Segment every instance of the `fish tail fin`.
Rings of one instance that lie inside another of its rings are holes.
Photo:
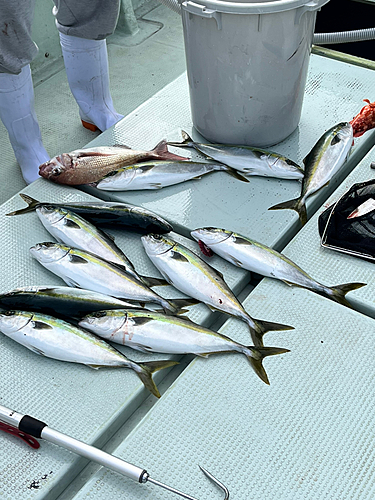
[[[40,202],[33,198],[25,194],[21,193],[20,194],[21,198],[29,205],[27,207],[7,214],[5,215],[10,216],[17,215],[27,213],[35,210],[36,206],[39,205]]]
[[[287,325],[256,319],[251,320],[256,324],[255,330],[253,326],[249,324],[253,341],[256,346],[263,347],[263,337],[265,333],[272,331],[278,331],[293,330],[294,327]]]
[[[288,349],[272,347],[259,347],[249,346],[244,349],[244,353],[247,357],[254,370],[262,381],[269,385],[269,380],[266,372],[263,366],[262,362],[265,357],[274,355],[283,354],[290,351]]]
[[[307,220],[307,215],[306,206],[304,202],[303,203],[302,198],[298,198],[296,199],[290,200],[273,206],[268,209],[269,210],[290,209],[295,210],[298,214],[302,225],[306,224]]]
[[[159,398],[161,397],[160,393],[152,377],[152,374],[157,371],[173,366],[180,363],[175,361],[152,361],[150,362],[138,363],[139,369],[135,370],[138,376],[146,388],[154,395]]]
[[[192,147],[193,140],[192,139],[186,131],[181,130],[181,133],[183,140],[182,142],[167,142],[167,145],[178,147],[184,146],[188,147]]]
[[[157,286],[166,286],[170,284],[163,278],[149,277],[145,276],[141,276],[143,282],[150,288]]]
[[[188,160],[188,158],[177,155],[168,151],[167,143],[166,140],[161,140],[157,145],[152,151],[153,155],[154,153],[154,158],[158,159],[171,160]]]
[[[339,303],[350,308],[352,308],[351,304],[348,301],[345,296],[349,292],[360,288],[367,285],[365,283],[345,283],[347,284],[337,285],[329,288],[330,292],[328,297]]]
[[[249,183],[250,181],[248,178],[235,169],[229,166],[222,164],[217,164],[217,168],[215,168],[215,170],[222,171],[224,171],[234,178],[243,182],[245,182]]]

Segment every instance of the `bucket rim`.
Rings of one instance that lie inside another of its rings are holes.
[[[327,4],[330,0],[274,0],[262,2],[249,3],[243,2],[230,2],[223,0],[200,0],[194,1],[186,0],[182,0],[181,7],[184,10],[188,10],[189,5],[198,5],[203,8],[208,8],[220,12],[238,14],[269,14],[301,8],[305,8],[306,11],[314,11],[320,9],[323,5]]]

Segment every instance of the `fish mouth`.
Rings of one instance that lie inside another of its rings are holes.
[[[63,153],[63,154],[55,157],[39,166],[39,176],[46,178],[57,177],[63,173],[65,169],[72,166],[72,159],[69,154]]]

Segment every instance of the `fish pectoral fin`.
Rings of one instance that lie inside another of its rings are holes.
[[[49,330],[54,328],[50,325],[44,322],[40,321],[33,321],[33,329],[40,330]]]
[[[65,225],[67,228],[76,229],[81,229],[81,227],[75,222],[69,219],[65,219]]]
[[[103,366],[101,365],[87,364],[85,365],[93,369],[97,370],[101,368]]]
[[[142,317],[133,317],[132,320],[134,324],[134,325],[139,326],[144,325],[148,323],[153,320],[151,317],[144,316]]]
[[[206,358],[211,354],[213,353],[197,353],[197,356],[201,357]]]
[[[75,264],[86,264],[88,263],[87,259],[84,258],[80,256],[72,254],[70,254],[69,259],[70,259],[70,263]]]
[[[150,183],[150,188],[153,189],[157,190],[162,188],[162,187],[161,183]]]
[[[188,258],[181,254],[181,253],[174,251],[172,251],[171,254],[171,258],[172,258],[179,261],[184,262],[189,262]]]
[[[138,344],[131,343],[131,348],[144,353],[147,354],[154,352],[151,347]]]

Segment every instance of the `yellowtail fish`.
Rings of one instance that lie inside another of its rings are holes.
[[[119,267],[92,254],[60,244],[47,242],[37,244],[29,249],[31,254],[42,266],[60,277],[70,286],[87,289],[115,297],[142,303],[150,302],[160,304],[164,310],[174,314],[179,312],[179,306],[159,295],[133,276]]]
[[[160,313],[127,309],[102,311],[90,314],[80,320],[79,325],[91,331],[102,338],[147,353],[192,354],[205,357],[212,354],[235,352],[244,354],[257,374],[265,383],[269,384],[268,377],[262,364],[263,359],[267,356],[287,353],[288,349],[269,347],[263,347],[245,346],[225,336],[194,323],[187,318],[173,317]]]
[[[43,225],[50,234],[60,243],[89,252],[117,265],[134,276],[135,278],[149,286],[158,286],[166,284],[165,280],[157,278],[147,277],[139,275],[131,262],[117,245],[115,244],[114,239],[80,216],[71,211],[53,206],[44,205],[36,208],[36,212]]]
[[[83,364],[92,368],[97,369],[104,367],[120,367],[132,369],[137,375],[148,390],[157,397],[161,396],[152,378],[152,374],[156,371],[176,365],[176,361],[158,361],[139,363],[134,362],[103,340],[91,333],[60,319],[47,315],[38,313],[21,311],[7,311],[0,314],[0,331],[7,336],[37,354],[62,361]]]
[[[246,182],[250,182],[245,177],[232,168],[220,163],[206,162],[182,161],[161,161],[157,162],[144,162],[122,168],[116,171],[110,173],[97,183],[96,187],[101,190],[114,191],[149,190],[156,190],[190,180],[201,179],[203,176],[216,171],[223,171],[240,180]]]
[[[117,202],[107,202],[99,200],[93,201],[88,201],[60,203],[41,202],[23,193],[20,193],[21,198],[29,205],[25,208],[6,214],[8,216],[20,215],[31,212],[42,207],[50,207],[67,209],[100,226],[123,226],[130,230],[145,234],[156,231],[160,233],[164,233],[172,231],[172,226],[165,220],[153,212],[145,208],[125,203]]]
[[[187,295],[205,303],[211,310],[218,310],[238,318],[247,323],[255,346],[263,346],[263,336],[267,331],[278,330],[290,330],[294,327],[252,318],[244,309],[224,280],[220,273],[187,248],[168,237],[157,235],[142,236],[142,242],[147,254],[163,276],[173,286]]]
[[[288,158],[280,154],[258,148],[248,146],[213,144],[205,144],[194,142],[186,132],[182,130],[183,142],[168,142],[168,145],[179,147],[188,147],[193,148],[206,156],[231,167],[239,171],[247,176],[261,176],[295,180],[301,180],[304,176],[304,172],[299,165]]]
[[[289,258],[267,246],[233,232],[222,229],[209,227],[197,229],[191,232],[192,237],[198,241],[202,241],[207,247],[226,260],[239,267],[253,272],[263,276],[280,280],[289,285],[293,285],[308,289],[316,293],[348,307],[352,307],[345,297],[348,292],[365,286],[365,283],[349,283],[330,287],[320,283],[310,276]]]
[[[168,151],[166,140],[162,140],[152,151],[133,150],[125,146],[100,147],[83,149],[61,154],[42,164],[39,168],[39,175],[52,181],[59,184],[76,185],[87,184],[99,181],[106,174],[124,166],[149,159],[164,160],[185,160],[187,158],[176,155]]]
[[[302,183],[301,195],[299,198],[280,203],[269,208],[269,210],[290,209],[297,211],[302,224],[307,223],[306,199],[329,183],[331,179],[339,170],[345,162],[350,152],[353,141],[353,130],[350,123],[344,122],[336,125],[327,131],[317,142],[313,148],[303,161],[305,166],[305,176]]]

